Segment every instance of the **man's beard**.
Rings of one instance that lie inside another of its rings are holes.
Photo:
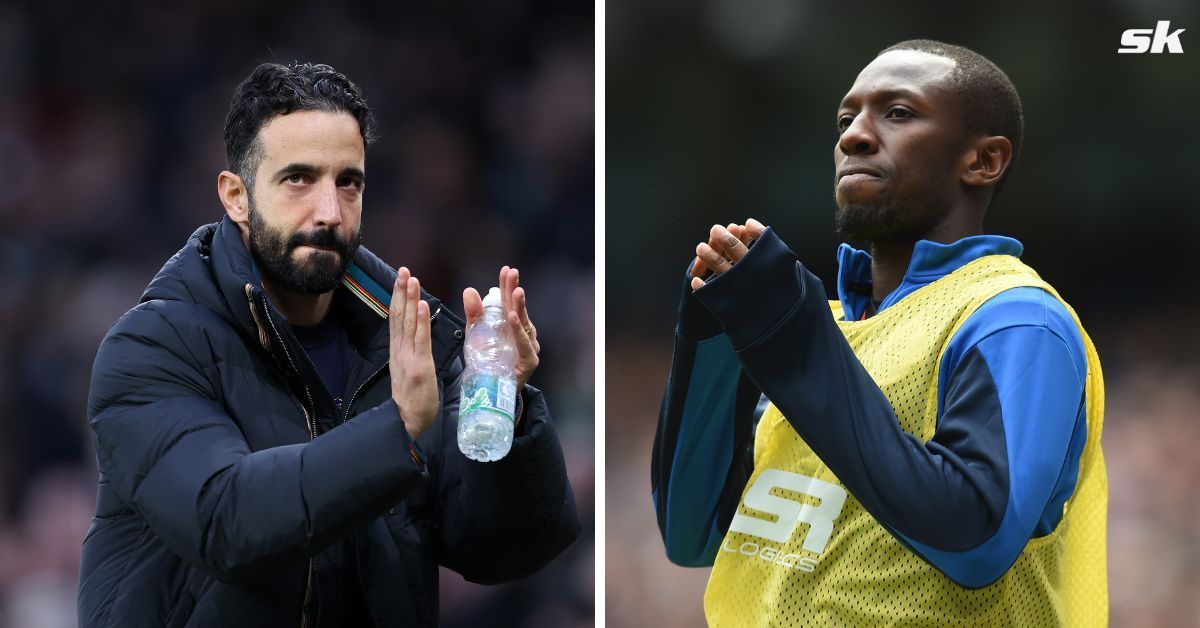
[[[337,287],[353,259],[353,255],[362,242],[361,229],[348,241],[334,229],[321,229],[311,232],[298,232],[286,238],[284,234],[268,226],[261,214],[257,212],[252,199],[249,208],[249,247],[250,253],[261,274],[286,289],[301,294],[314,295],[329,292]],[[298,247],[306,245],[317,246],[331,249],[339,255],[338,259],[325,252],[311,252],[303,262],[294,260],[292,254]]]
[[[905,230],[901,218],[902,210],[891,203],[889,199],[882,198],[869,205],[849,204],[844,208],[835,209],[835,228],[838,235],[846,240],[865,242],[872,242],[889,238],[900,234]]]

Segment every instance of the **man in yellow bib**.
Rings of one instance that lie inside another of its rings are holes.
[[[983,234],[983,218],[1019,154],[1023,126],[1020,98],[1006,75],[988,60],[967,48],[915,39],[888,47],[863,69],[837,110],[838,141],[834,147],[836,224],[845,239],[870,242],[870,253],[841,245],[835,302],[773,230],[756,221],[713,227],[688,270],[679,313],[673,364],[660,415],[652,468],[654,501],[668,556],[682,566],[714,566],[703,603],[709,623],[716,626],[1045,625],[1096,626],[1107,622],[1105,531],[1107,486],[1100,444],[1104,401],[1099,358],[1073,310],[1019,258],[1023,246],[1012,238]]]

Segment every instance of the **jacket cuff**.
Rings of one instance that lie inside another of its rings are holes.
[[[729,335],[736,351],[747,347],[766,335],[777,323],[785,318],[805,297],[804,283],[801,279],[805,272],[798,262],[796,256],[771,228],[767,228],[760,238],[753,243],[748,253],[729,270],[710,280],[693,294],[704,305]]]
[[[523,433],[515,435],[510,451],[502,460],[486,463],[467,461],[471,485],[478,490],[472,494],[494,500],[495,511],[510,513],[508,518],[519,519],[558,509],[562,504],[566,483],[565,461],[541,391],[527,384],[522,392],[524,404]]]
[[[516,420],[512,447],[509,454],[503,460],[510,458],[515,452],[518,456],[527,455],[523,452],[537,446],[535,439],[540,432],[533,423],[544,422],[549,418],[544,399],[540,390],[527,383],[517,396],[518,401],[515,416]]]
[[[721,323],[715,319],[710,311],[702,305],[691,288],[691,265],[689,265],[684,277],[678,315],[678,321],[676,332],[681,337],[695,341],[707,339],[722,334]]]
[[[410,437],[409,436],[408,448],[409,456],[419,468],[424,469],[426,464],[425,458],[415,440]]]
[[[404,441],[403,446],[409,457],[419,468],[417,469],[425,471],[426,459],[417,442],[408,431],[398,407],[393,399],[389,398],[378,407],[393,411],[399,420],[399,427],[403,434]],[[443,420],[440,415],[437,420]]]
[[[524,418],[524,410],[526,404],[524,400],[524,388],[517,393],[516,397],[514,417],[514,440],[524,432],[522,419]]]

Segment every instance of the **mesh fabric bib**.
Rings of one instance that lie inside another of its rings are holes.
[[[893,625],[950,626],[1100,626],[1108,620],[1105,552],[1107,484],[1100,443],[1104,402],[1100,359],[1072,308],[1066,306],[1081,332],[1087,356],[1087,439],[1081,458],[1076,490],[1064,506],[1064,516],[1052,534],[1029,541],[1012,567],[995,583],[979,589],[962,588],[902,546],[866,512],[772,404],[757,426],[754,455],[755,469],[748,482],[734,520],[719,550],[704,598],[706,617],[713,626],[870,626]],[[927,442],[936,432],[938,369],[950,339],[972,312],[993,296],[1012,287],[1039,286],[1061,301],[1057,292],[1014,256],[994,255],[980,258],[919,289],[867,321],[843,321],[840,302],[830,302],[834,317],[856,355],[890,401],[903,430]]]

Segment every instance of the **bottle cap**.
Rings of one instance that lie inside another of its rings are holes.
[[[484,298],[483,301],[483,307],[487,308],[490,307],[502,307],[502,296],[498,287],[492,287]]]

